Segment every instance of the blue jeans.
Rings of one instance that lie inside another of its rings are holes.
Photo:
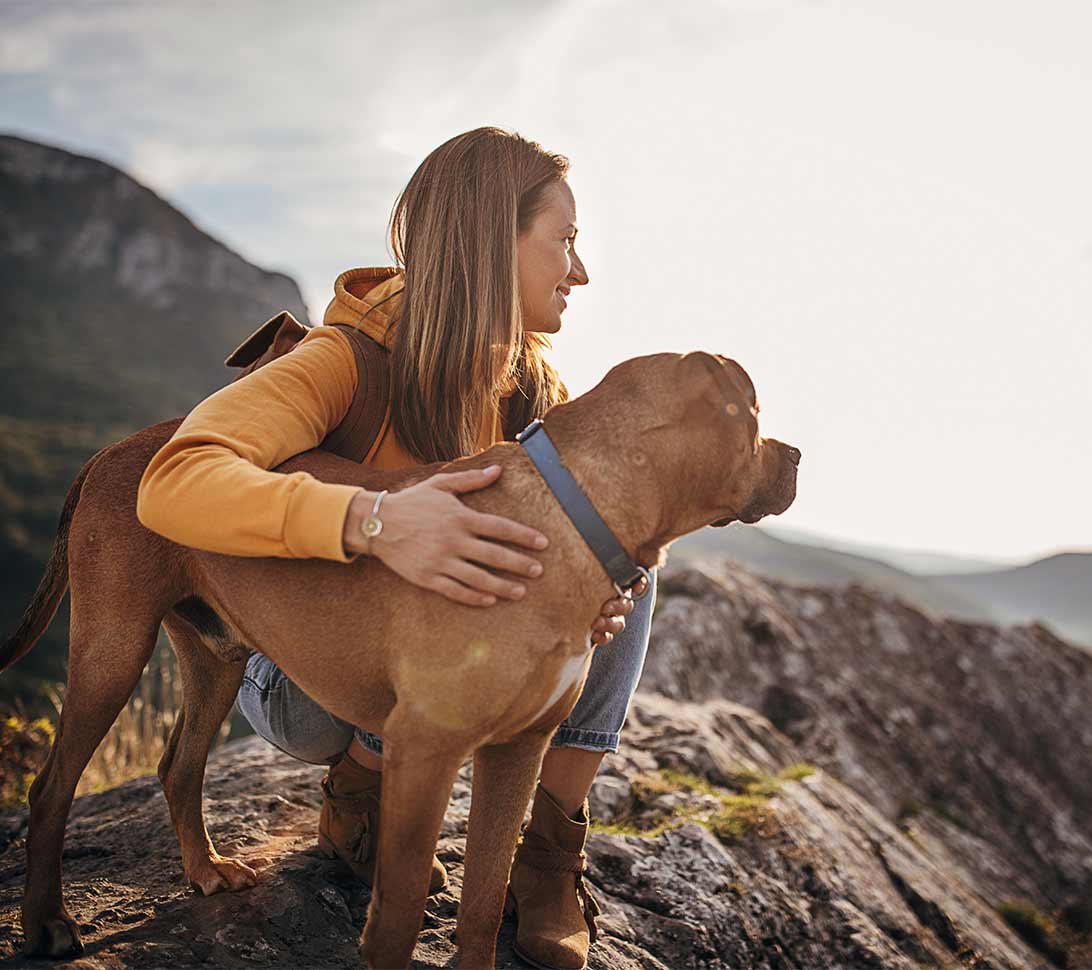
[[[266,656],[256,651],[250,656],[235,703],[257,733],[290,756],[314,764],[330,763],[347,748],[354,735],[367,750],[382,755],[381,737],[359,729],[326,711],[298,687]],[[617,751],[620,732],[642,672],[647,650],[658,577],[656,568],[650,571],[650,588],[626,619],[625,629],[610,642],[595,647],[584,687],[575,707],[556,730],[549,747],[574,747],[594,751]]]

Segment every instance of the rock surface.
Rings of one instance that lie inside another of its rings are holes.
[[[726,560],[698,568],[665,570],[641,688],[684,700],[729,699],[759,711],[798,745],[805,759],[826,769],[855,790],[889,820],[904,819],[940,843],[974,873],[977,886],[991,897],[1026,896],[1046,908],[1091,898],[1092,887],[1092,653],[1059,639],[1041,625],[1007,628],[938,618],[860,585],[837,591],[760,580]]]
[[[694,820],[654,837],[594,833],[588,838],[589,880],[604,909],[591,967],[822,967],[840,965],[906,968],[937,966],[1047,967],[1047,963],[1015,937],[984,900],[957,876],[957,865],[930,856],[849,789],[821,771],[782,785],[759,829],[731,845]],[[240,893],[202,897],[184,885],[176,843],[157,779],[148,777],[77,800],[69,827],[64,863],[68,906],[84,932],[85,955],[69,964],[79,968],[289,965],[315,967],[358,967],[356,943],[366,915],[368,893],[335,863],[322,860],[314,850],[321,769],[296,762],[255,737],[226,745],[212,757],[206,787],[207,824],[218,848],[260,869],[260,885]],[[598,780],[592,801],[599,810],[599,791],[660,767],[693,763],[721,781],[745,765],[773,769],[798,759],[796,749],[761,716],[728,702],[692,705],[638,693],[627,728],[629,738]],[[414,965],[440,968],[451,962],[470,799],[471,764],[466,763],[453,793],[438,852],[452,876],[450,890],[429,900]],[[20,965],[18,911],[24,872],[22,815],[7,818],[6,848],[0,855],[0,966]],[[510,948],[515,926],[506,919],[499,939],[498,967],[521,967]]]
[[[1077,770],[1054,776],[1050,755],[1077,757],[1085,724],[1065,721],[1089,684],[1076,652],[1033,629],[1006,633],[905,615],[902,607],[852,591],[842,594],[764,583],[730,569],[722,576],[669,566],[663,570],[649,659],[616,755],[607,755],[590,797],[595,825],[588,841],[588,881],[603,908],[590,968],[888,967],[1045,968],[1053,965],[1012,931],[994,908],[1001,898],[1022,896],[1045,903],[1088,876],[1086,778]],[[259,868],[261,882],[254,889],[204,898],[186,887],[165,801],[153,776],[75,801],[63,862],[69,910],[82,925],[86,952],[72,967],[359,967],[356,943],[366,915],[368,891],[314,850],[322,768],[294,761],[255,737],[219,748],[211,759],[204,792],[208,826],[216,847]],[[453,792],[437,852],[452,876],[449,891],[429,899],[414,966],[451,966],[472,778],[468,761]],[[25,812],[0,818],[0,967],[21,965],[18,917],[24,872]],[[515,924],[505,919],[498,941],[498,967],[523,967],[510,948]],[[922,801],[912,818],[899,813],[903,797]],[[924,807],[934,790],[945,793],[944,810]],[[1021,739],[1005,718],[1021,719],[1029,739]],[[1050,726],[1065,726],[1067,738],[1044,735]],[[1089,965],[1071,952],[1070,966]]]

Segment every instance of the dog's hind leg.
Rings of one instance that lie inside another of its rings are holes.
[[[131,695],[154,648],[159,625],[159,617],[128,615],[107,607],[107,596],[93,602],[72,592],[68,680],[63,706],[49,755],[29,791],[30,816],[27,843],[27,878],[22,910],[25,954],[57,957],[76,955],[83,951],[76,922],[68,914],[63,904],[61,862],[65,828],[77,784],[90,758]]]
[[[526,731],[507,743],[480,747],[475,753],[471,806],[461,898],[456,931],[460,968],[492,967],[508,879],[524,815],[533,795],[542,760],[554,732],[552,728],[545,732]]]
[[[408,968],[423,919],[431,874],[433,856],[452,788],[460,767],[470,753],[470,749],[444,743],[442,728],[420,723],[398,703],[383,725],[383,788],[380,810],[380,836],[371,899],[359,949],[366,968]]]
[[[218,854],[207,833],[202,812],[202,787],[210,745],[231,707],[240,685],[245,665],[244,660],[230,662],[213,655],[188,621],[171,612],[163,621],[178,660],[183,690],[183,702],[158,768],[174,827],[180,843],[186,880],[206,896],[222,890],[238,890],[257,884],[256,872],[241,862]]]

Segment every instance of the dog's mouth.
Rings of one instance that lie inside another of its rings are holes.
[[[749,512],[746,510],[737,514],[732,514],[714,521],[709,524],[713,527],[723,527],[737,521],[746,524],[755,524],[766,516],[768,512]]]

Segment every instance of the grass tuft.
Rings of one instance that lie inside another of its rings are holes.
[[[601,834],[634,835],[645,838],[655,838],[664,832],[692,821],[707,828],[726,844],[736,844],[752,834],[767,835],[772,833],[775,820],[769,800],[778,793],[785,782],[798,781],[815,772],[814,766],[804,763],[797,763],[784,768],[775,776],[750,769],[740,769],[730,775],[731,790],[714,784],[695,774],[665,767],[653,774],[639,774],[630,781],[637,807],[632,816],[609,823],[591,821],[590,830]],[[668,810],[654,806],[658,798],[679,792],[707,797],[692,803],[681,801]],[[715,800],[715,808],[707,804],[710,798]]]

